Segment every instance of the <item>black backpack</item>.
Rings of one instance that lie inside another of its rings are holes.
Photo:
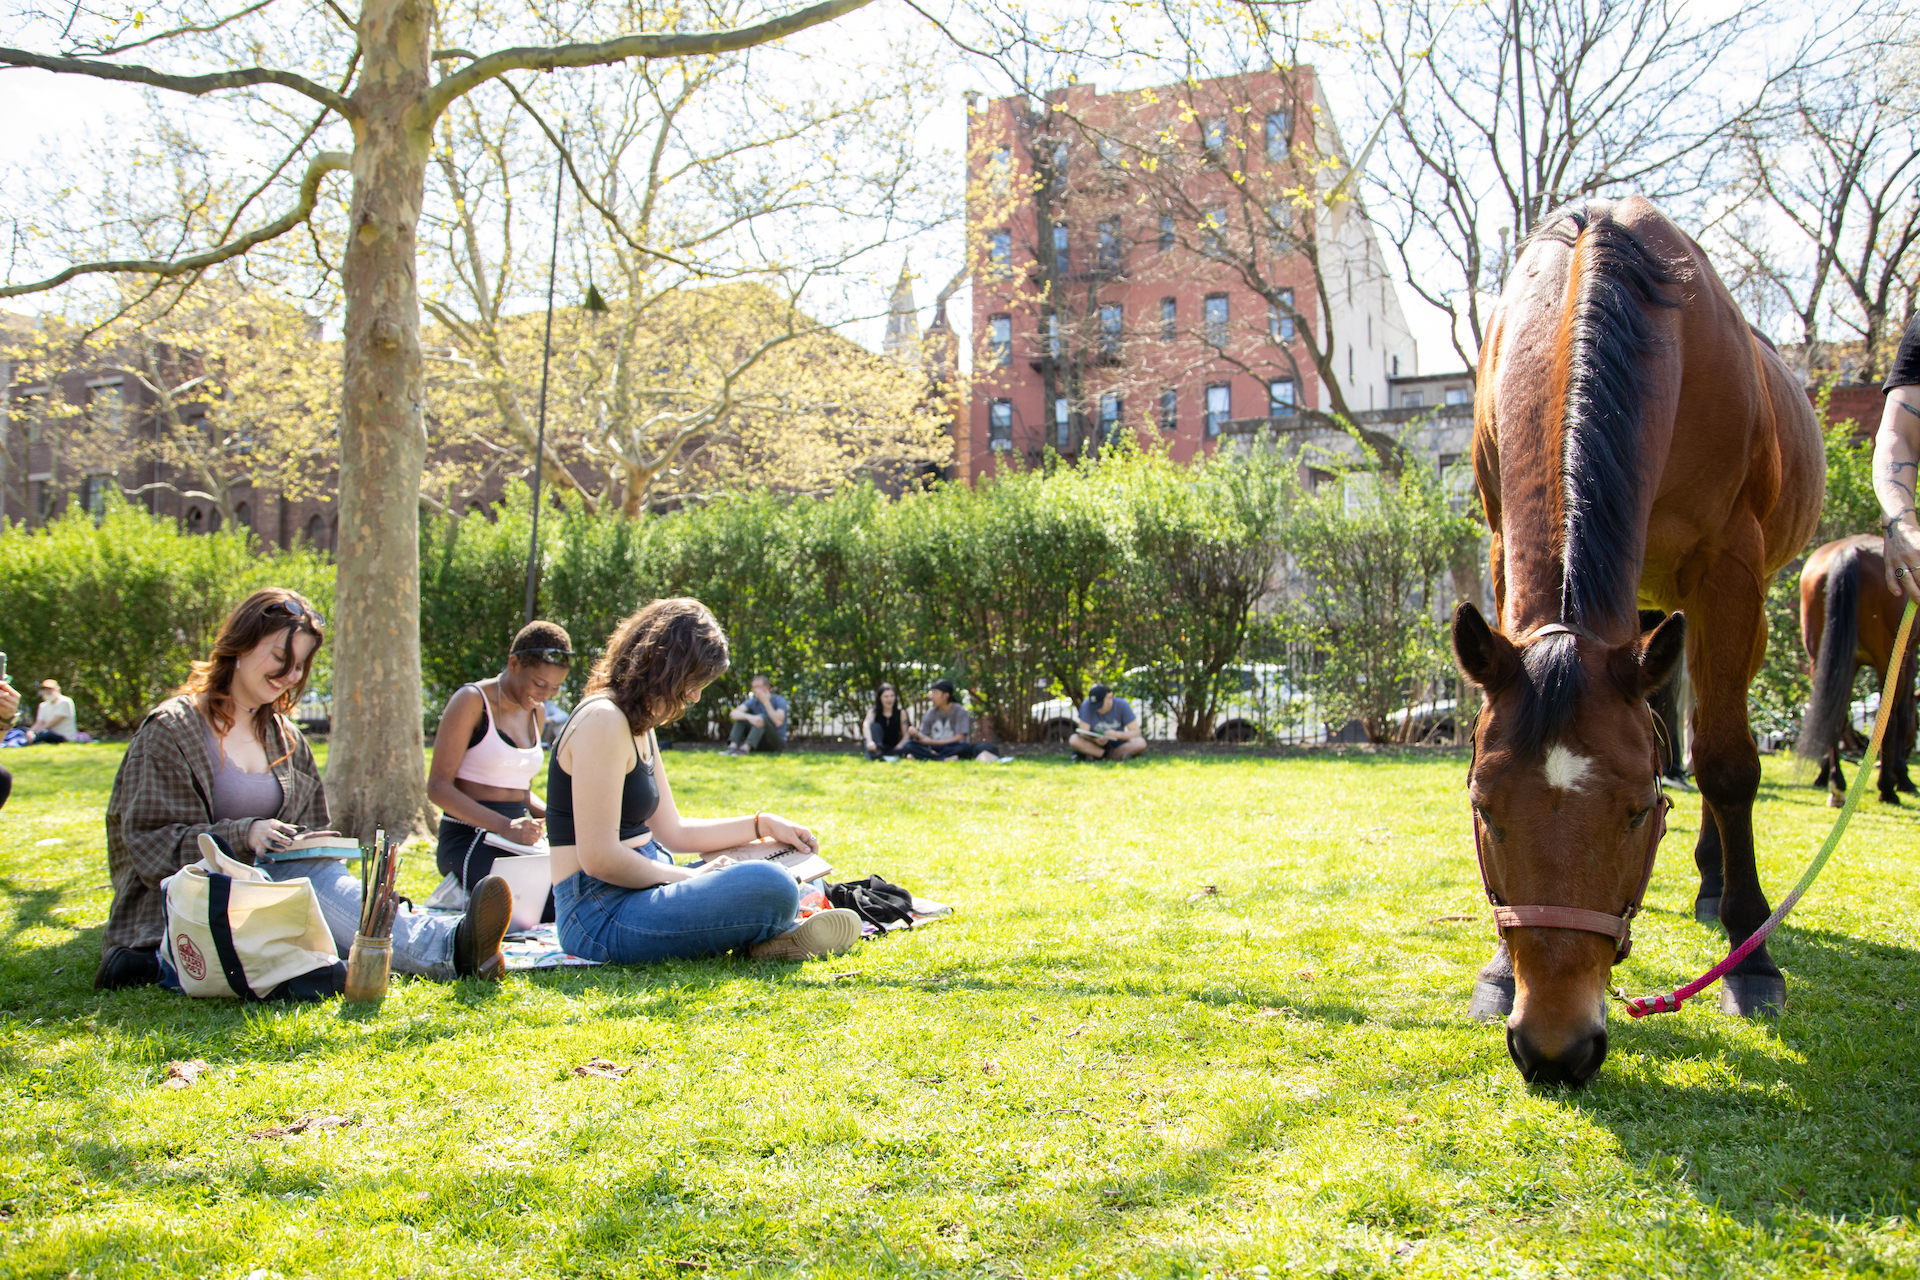
[[[899,924],[913,926],[912,895],[907,889],[875,876],[870,876],[862,880],[826,885],[826,894],[832,907],[853,910],[865,921],[885,930]]]

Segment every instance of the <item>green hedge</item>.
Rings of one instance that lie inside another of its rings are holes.
[[[1410,688],[1413,665],[1441,663],[1430,618],[1440,535],[1463,535],[1432,484],[1409,484],[1348,512],[1337,485],[1316,498],[1296,491],[1293,460],[1263,443],[1247,453],[1182,464],[1121,449],[1071,467],[1060,463],[892,499],[863,486],[823,499],[740,494],[668,516],[635,521],[587,516],[574,499],[556,502],[542,519],[539,612],[569,629],[578,652],[571,695],[618,620],[652,597],[689,594],[709,604],[729,633],[735,662],[675,732],[705,737],[724,729],[726,709],[762,671],[791,699],[799,726],[859,716],[879,681],[892,680],[911,701],[937,676],[954,678],[1001,739],[1030,740],[1039,730],[1030,708],[1047,697],[1081,698],[1097,680],[1121,685],[1142,709],[1172,708],[1181,738],[1209,738],[1228,693],[1244,688],[1252,636],[1289,636],[1296,652],[1348,633],[1394,646],[1391,662],[1348,663],[1324,651],[1289,679],[1331,708],[1353,707],[1374,729]],[[76,513],[39,532],[0,533],[0,587],[14,672],[29,681],[53,674],[74,692],[87,727],[125,728],[181,681],[228,607],[267,581],[298,588],[330,609],[332,568],[310,552],[258,556],[239,533],[190,537],[137,511],[116,506],[99,525]],[[461,684],[499,670],[522,615],[531,508],[522,486],[489,517],[428,518],[421,529],[423,681],[430,713]],[[1339,583],[1383,573],[1384,592],[1294,590],[1294,604],[1264,618],[1289,552]],[[1385,554],[1417,544],[1416,559],[1387,572],[1377,554],[1342,559],[1341,540]],[[314,687],[328,688],[325,649]]]
[[[252,548],[244,531],[187,536],[175,524],[115,502],[98,523],[77,505],[37,533],[13,524],[0,533],[0,646],[8,655],[9,678],[29,710],[36,703],[31,687],[46,678],[55,678],[76,702],[81,728],[94,733],[129,729],[186,677],[192,660],[205,657],[224,614],[254,589],[267,584],[290,587],[313,599],[324,614],[332,611],[333,567],[306,549],[268,557]],[[328,652],[323,646],[311,686],[326,689],[330,673]]]

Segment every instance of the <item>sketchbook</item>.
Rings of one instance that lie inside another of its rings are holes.
[[[803,851],[793,845],[765,839],[704,855],[708,861],[725,855],[737,862],[762,860],[775,862],[785,868],[800,883],[822,878],[831,873],[832,865],[819,855]]]

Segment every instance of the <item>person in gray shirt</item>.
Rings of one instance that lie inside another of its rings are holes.
[[[903,754],[907,759],[924,760],[974,759],[985,763],[997,763],[1001,758],[981,744],[970,743],[971,714],[955,700],[955,687],[950,680],[942,678],[934,682],[929,689],[930,708],[917,728],[911,727],[907,730],[908,741],[903,745]]]
[[[1138,715],[1126,700],[1115,696],[1105,684],[1095,684],[1078,710],[1076,717],[1076,729],[1068,741],[1078,758],[1117,760],[1138,756],[1147,749]]]

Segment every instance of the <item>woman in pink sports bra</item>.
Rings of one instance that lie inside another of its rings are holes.
[[[547,764],[540,743],[542,708],[567,679],[572,653],[568,632],[552,622],[536,621],[521,629],[512,643],[504,672],[458,689],[445,707],[435,738],[428,787],[430,800],[442,810],[436,861],[442,874],[457,876],[466,891],[490,874],[495,858],[513,854],[486,839],[488,833],[526,847],[543,842],[545,806],[530,790],[532,780]],[[550,901],[542,918],[552,919]]]

